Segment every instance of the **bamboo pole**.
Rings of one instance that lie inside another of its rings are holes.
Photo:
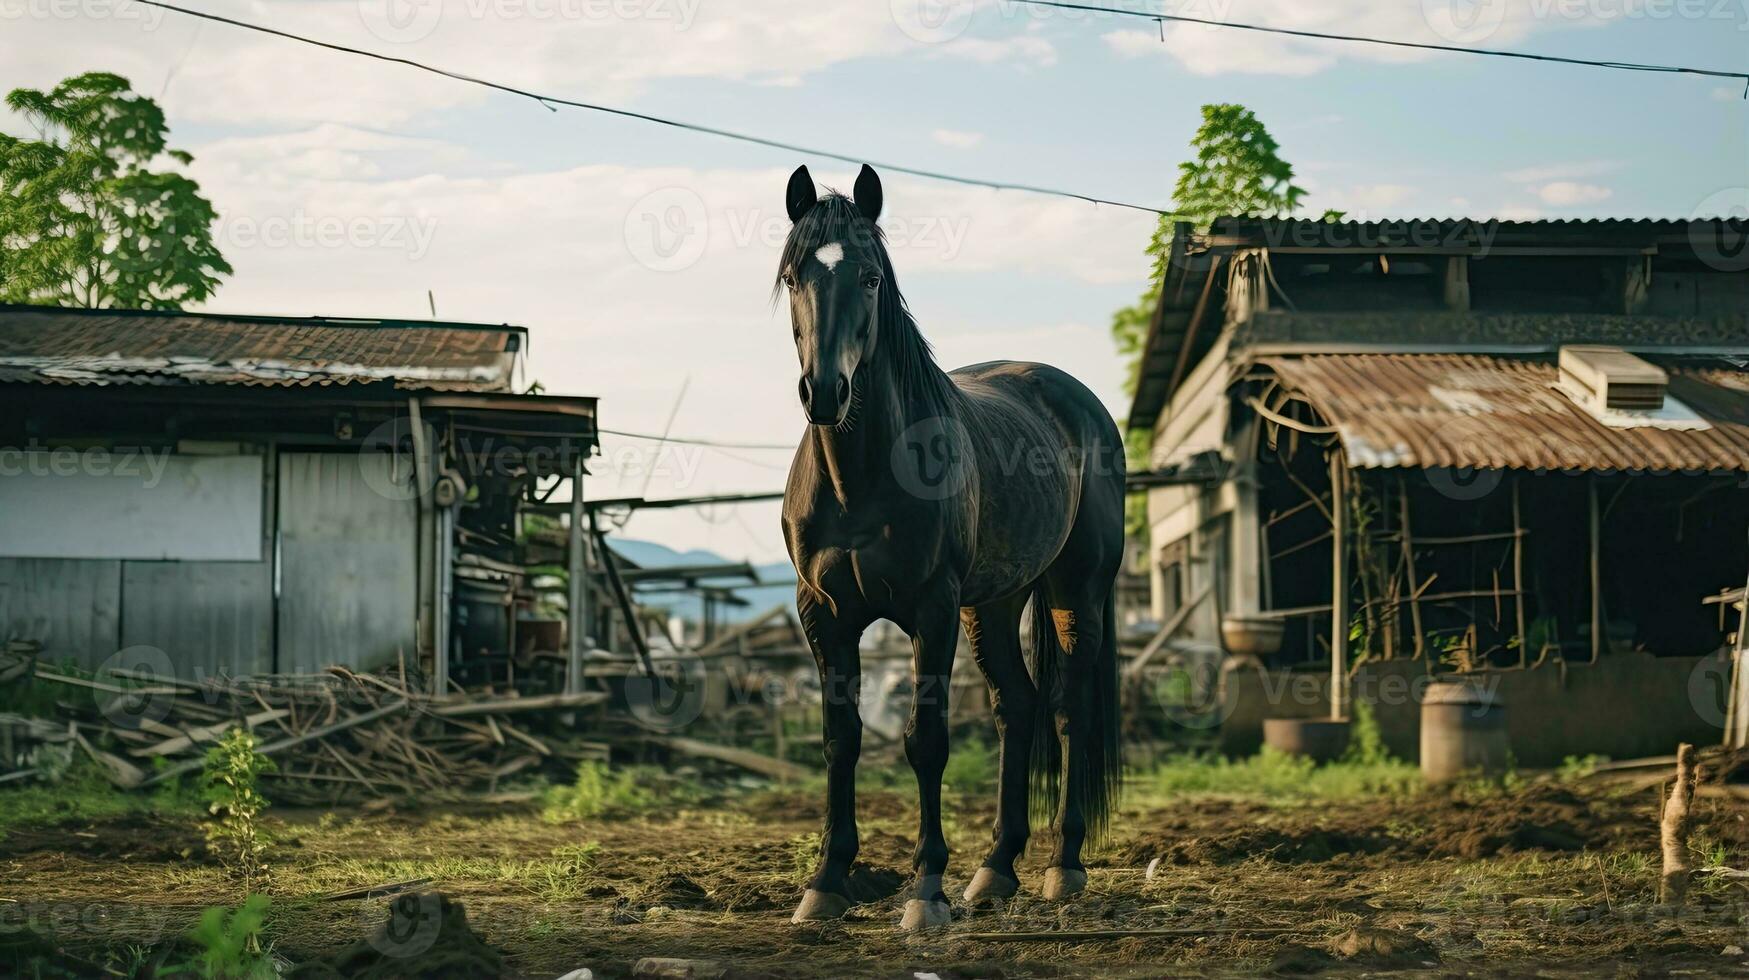
[[[1404,563],[1409,582],[1409,601],[1414,637],[1415,656],[1419,659],[1425,657],[1425,646],[1420,603],[1420,585],[1414,563],[1409,501],[1405,479],[1398,473],[1401,544]]]
[[[1344,717],[1346,675],[1348,652],[1348,627],[1347,530],[1345,469],[1340,449],[1335,449],[1330,456],[1332,543],[1332,620],[1330,697],[1331,719],[1338,721]]]
[[[1520,667],[1527,664],[1527,646],[1528,642],[1524,590],[1524,531],[1522,521],[1520,492],[1523,477],[1514,475],[1512,485],[1514,575],[1514,586],[1516,613],[1516,625],[1518,641]]]

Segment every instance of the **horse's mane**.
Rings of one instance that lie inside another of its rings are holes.
[[[784,244],[773,290],[774,302],[783,289],[782,276],[785,270],[799,269],[803,260],[830,242],[850,242],[869,248],[877,256],[881,269],[874,365],[883,370],[907,405],[934,414],[943,414],[956,388],[934,361],[932,349],[921,333],[899,289],[881,228],[866,218],[850,198],[830,189],[792,228]]]

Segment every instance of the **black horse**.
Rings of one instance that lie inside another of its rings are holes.
[[[920,788],[920,826],[901,929],[943,925],[950,916],[941,881],[949,854],[941,825],[941,778],[948,756],[948,690],[960,625],[991,688],[1000,747],[999,800],[993,847],[964,893],[966,900],[1010,896],[1020,888],[1013,864],[1029,840],[1029,799],[1052,818],[1057,840],[1041,889],[1046,898],[1068,897],[1086,887],[1080,851],[1087,834],[1103,830],[1120,778],[1114,584],[1123,545],[1123,446],[1115,424],[1098,399],[1076,379],[1045,364],[993,361],[943,373],[901,297],[877,221],[883,203],[880,179],[865,165],[854,185],[854,200],[831,191],[821,199],[805,166],[790,177],[786,206],[793,225],[783,250],[776,290],[787,290],[801,373],[799,392],[810,425],[792,464],[783,507],[783,530],[798,577],[798,612],[821,672],[828,801],[820,862],[793,920],[837,918],[854,902],[849,872],[858,850],[854,779],[862,731],[856,699],[860,635],[874,619],[889,618],[912,637],[915,692],[904,744]],[[1023,655],[1019,625],[1031,599],[1030,649]]]

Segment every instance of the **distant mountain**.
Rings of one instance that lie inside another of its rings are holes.
[[[743,607],[724,607],[721,612],[725,622],[740,622],[754,618],[780,603],[793,604],[795,592],[793,567],[785,561],[753,566],[761,585],[737,585],[737,580],[729,578],[708,583],[733,588],[735,594],[749,603]],[[678,550],[650,541],[613,537],[607,541],[613,553],[642,568],[656,568],[734,563],[740,559],[728,558],[707,549]],[[674,614],[695,622],[702,617],[702,601],[695,596],[679,593],[642,595],[639,602],[667,609]]]

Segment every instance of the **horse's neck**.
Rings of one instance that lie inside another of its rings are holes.
[[[915,398],[915,393],[902,391],[896,378],[888,370],[882,370],[865,380],[864,402],[857,410],[854,423],[845,429],[815,426],[813,430],[830,485],[841,506],[853,509],[860,499],[871,496],[892,473],[894,446],[905,429],[928,415],[937,414],[946,409]],[[944,387],[952,384],[932,365],[929,369],[941,377],[937,379]]]

